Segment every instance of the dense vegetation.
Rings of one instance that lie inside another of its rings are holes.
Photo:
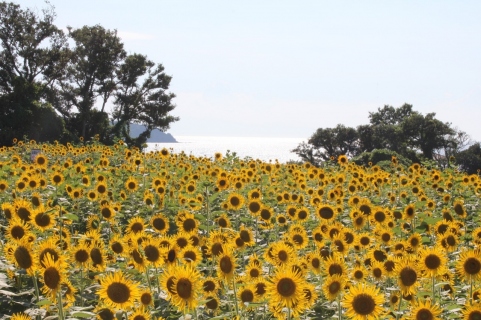
[[[307,143],[303,142],[293,151],[305,161],[318,165],[333,158],[337,159],[340,155],[345,155],[358,164],[368,165],[370,163],[381,165],[389,165],[391,157],[395,156],[402,164],[420,163],[424,161],[435,161],[440,168],[446,168],[453,162],[462,170],[472,174],[481,168],[481,151],[479,143],[474,143],[468,149],[469,137],[464,131],[453,128],[450,123],[443,122],[435,118],[435,113],[430,113],[425,115],[413,110],[412,105],[406,104],[400,107],[385,106],[376,112],[369,112],[370,123],[353,128],[340,124],[333,128],[319,128],[310,138]]]
[[[39,142],[44,141],[77,142],[80,138],[89,139],[97,135],[102,142],[110,144],[121,138],[129,145],[141,146],[147,140],[154,129],[167,130],[170,124],[179,119],[169,114],[175,107],[171,100],[176,96],[168,91],[171,79],[164,71],[164,67],[151,61],[144,55],[136,53],[127,54],[123,44],[115,30],[108,30],[99,25],[82,27],[77,29],[69,27],[67,35],[54,24],[55,13],[52,7],[45,8],[40,16],[29,9],[23,9],[17,4],[0,2],[0,145],[12,145],[13,139],[34,139]],[[134,139],[129,134],[129,123],[138,123],[145,126],[145,131]]]
[[[78,145],[38,144],[34,141],[19,141],[12,147],[0,149],[0,223],[3,227],[0,236],[0,312],[14,320],[43,319],[176,319],[188,315],[196,319],[476,319],[481,315],[481,214],[481,180],[478,175],[466,175],[450,167],[442,171],[419,164],[403,166],[394,157],[385,171],[378,166],[358,166],[343,155],[319,168],[308,164],[281,164],[218,154],[209,159],[173,153],[165,149],[147,154],[121,143],[108,147],[95,140]],[[34,150],[42,151],[32,158]]]

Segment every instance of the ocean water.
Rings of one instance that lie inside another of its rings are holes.
[[[148,143],[147,151],[159,150],[165,147],[175,153],[185,152],[188,155],[201,156],[213,158],[215,153],[219,152],[225,155],[228,150],[232,153],[235,152],[238,157],[242,159],[248,157],[268,162],[277,160],[282,163],[285,163],[292,160],[297,161],[301,159],[295,154],[290,151],[297,147],[300,142],[307,140],[303,138],[277,138],[255,137],[224,137],[202,136],[174,136],[178,143]]]

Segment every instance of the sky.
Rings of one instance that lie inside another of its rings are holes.
[[[423,114],[435,112],[436,118],[468,133],[473,141],[481,140],[481,1],[406,0],[400,1],[342,1],[301,0],[295,1],[271,0],[256,1],[140,0],[135,1],[107,0],[50,0],[57,14],[56,25],[61,28],[101,24],[104,28],[117,30],[128,53],[140,53],[165,67],[165,72],[173,77],[169,90],[175,94],[173,115],[181,118],[166,131],[175,136],[215,136],[308,138],[319,128],[335,127],[338,123],[353,127],[368,123],[369,112],[374,112],[386,105],[397,107],[407,103]],[[47,4],[38,0],[15,1],[23,7],[40,11]]]

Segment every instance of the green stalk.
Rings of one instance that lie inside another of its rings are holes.
[[[233,282],[234,297],[236,313],[237,316],[239,316],[238,303],[237,299],[236,286],[235,281],[235,277],[233,277],[232,284]]]
[[[60,320],[64,320],[63,307],[62,299],[62,295],[61,290],[58,290],[58,304],[59,318]]]

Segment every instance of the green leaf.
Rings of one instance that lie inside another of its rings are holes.
[[[42,306],[52,304],[52,301],[48,300],[49,299],[45,299],[43,300],[42,300],[36,303],[37,306]]]
[[[76,223],[79,219],[77,215],[70,213],[62,215],[63,220],[64,219],[68,219],[69,220],[76,221]]]
[[[81,318],[93,318],[95,317],[95,313],[89,312],[76,312],[71,315],[72,317]]]

